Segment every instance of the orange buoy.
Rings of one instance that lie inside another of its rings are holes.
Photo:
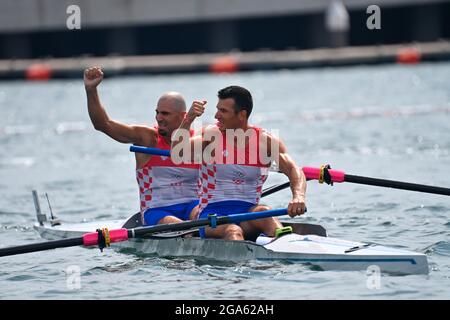
[[[421,53],[418,49],[410,47],[408,48],[403,48],[397,51],[397,63],[406,64],[416,64],[420,62],[422,57]]]
[[[237,59],[231,56],[223,56],[215,59],[211,63],[209,68],[210,72],[215,73],[233,73],[239,70],[239,64]]]
[[[51,69],[48,65],[39,63],[38,63],[28,66],[25,72],[25,77],[27,80],[40,81],[47,80],[51,79],[52,74]]]

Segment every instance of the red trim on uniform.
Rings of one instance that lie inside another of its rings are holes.
[[[246,144],[244,154],[244,163],[236,163],[238,160],[238,149],[235,144],[233,152],[234,154],[234,160],[232,164],[227,162],[228,157],[226,156],[231,151],[227,149],[227,145],[226,132],[224,131],[220,131],[222,135],[222,162],[220,163],[217,160],[213,163],[202,163],[205,165],[215,164],[222,164],[231,165],[235,164],[238,165],[242,165],[256,167],[270,167],[270,163],[268,164],[262,164],[259,153],[260,149],[260,136],[263,129],[255,126],[252,126],[248,128],[255,130],[256,134],[256,163],[248,163],[252,160],[255,160],[250,158],[250,147],[255,147],[251,144]],[[213,127],[217,127],[217,125],[210,125]],[[213,175],[209,171],[208,169],[208,174]],[[202,128],[202,133],[204,133],[204,128]],[[216,155],[212,158],[215,159]],[[217,157],[221,157],[218,154]]]
[[[140,168],[144,169],[148,167],[158,166],[159,167],[174,167],[194,169],[199,169],[199,164],[174,164],[170,157],[158,156],[151,156],[149,160]],[[163,137],[157,134],[157,143],[155,147],[156,148],[164,150],[169,150],[171,149],[169,144],[167,144]],[[190,137],[194,136],[194,130],[190,128]],[[158,128],[157,126],[153,127],[157,130]]]

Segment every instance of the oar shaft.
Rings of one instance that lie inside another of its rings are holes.
[[[441,187],[397,181],[391,180],[367,177],[347,174],[342,171],[335,170],[329,169],[328,171],[330,175],[332,182],[338,183],[345,182],[361,184],[375,186],[392,188],[404,190],[428,193],[450,196],[450,189]],[[307,179],[312,179],[319,180],[321,169],[319,168],[307,167],[303,167],[302,169]]]
[[[270,187],[265,190],[263,190],[261,197],[265,197],[279,191],[287,188],[290,186],[290,182],[285,182],[285,183],[277,185]]]
[[[238,222],[253,220],[266,218],[276,216],[287,215],[287,211],[286,207],[281,209],[276,209],[264,211],[246,213],[244,214],[233,214],[226,216],[223,223],[240,223]]]
[[[152,226],[135,228],[135,229],[128,230],[128,238],[135,238],[142,237],[146,235],[163,232],[169,232],[176,231],[187,230],[211,225],[211,221],[209,218],[199,219],[200,220],[187,221],[179,223],[164,224]],[[216,219],[216,224],[219,225],[226,224],[265,218],[274,216],[287,215],[287,208],[282,209],[276,209],[264,211],[234,214],[226,216],[218,217]]]
[[[192,229],[204,226],[209,224],[209,219],[202,219],[200,220],[196,220],[188,221],[177,223],[164,224],[145,227],[140,227],[133,229],[128,230],[128,238],[137,238],[156,233],[165,232],[179,231]]]
[[[345,174],[345,182],[348,182],[360,184],[384,187],[399,189],[412,191],[429,193],[450,196],[450,189],[448,188],[438,187],[397,181],[382,179],[353,175]]]
[[[132,145],[134,146],[130,146],[130,151],[133,152],[148,154],[153,155],[166,156],[170,157],[170,150],[165,150],[157,148],[144,147],[140,146],[136,146]]]
[[[29,244],[25,245],[4,248],[0,248],[0,257],[32,252],[42,251],[51,249],[69,247],[83,245],[83,237],[77,238],[72,238],[57,240],[50,241],[46,242]]]

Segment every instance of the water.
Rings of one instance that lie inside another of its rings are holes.
[[[430,263],[430,274],[405,276],[382,275],[379,289],[370,289],[366,272],[315,271],[305,266],[280,262],[221,263],[198,259],[143,257],[106,250],[102,252],[76,247],[2,258],[0,262],[0,299],[404,299],[450,299],[450,202],[449,197],[351,184],[320,185],[309,181],[307,195],[308,214],[299,220],[324,225],[330,236],[359,241],[369,241],[426,253]],[[450,137],[450,63],[409,66],[390,65],[370,67],[365,66],[309,70],[258,72],[221,76],[200,74],[105,79],[100,89],[101,99],[111,117],[120,121],[152,125],[156,98],[163,92],[173,90],[183,92],[187,100],[204,99],[209,101],[205,118],[212,121],[218,89],[231,84],[243,85],[253,91],[255,104],[253,123],[278,131],[299,166],[318,166],[327,162],[346,173],[449,187]],[[88,117],[82,79],[44,83],[0,82],[0,246],[6,246],[42,241],[32,227],[35,220],[31,189],[37,189],[41,195],[48,193],[54,213],[63,220],[74,222],[99,219],[124,218],[138,210],[138,192],[134,174],[134,159],[127,146],[116,142],[93,129]],[[286,206],[290,196],[287,190],[264,199],[274,207]],[[283,176],[274,173],[265,186],[286,181]],[[73,270],[79,270],[81,276],[79,284],[71,278]],[[40,197],[43,211],[48,212],[44,197]]]

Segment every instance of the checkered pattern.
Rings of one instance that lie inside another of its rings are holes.
[[[216,179],[217,167],[214,163],[210,165],[202,165],[200,171],[200,197],[199,206],[200,210],[207,206],[208,202],[212,199],[211,191],[216,189]]]
[[[257,204],[260,200],[263,186],[268,176],[268,172],[267,167],[250,166],[242,165],[226,164],[208,165],[202,164],[200,172],[201,185],[200,206],[200,212],[210,203],[224,201],[244,201]],[[238,178],[234,178],[237,174]]]
[[[259,203],[260,199],[261,199],[262,191],[263,186],[268,177],[268,170],[266,170],[262,169],[263,172],[262,173],[258,180],[258,183],[256,189],[256,193],[257,195],[255,203]]]
[[[152,173],[152,167],[143,167],[145,168],[137,169],[136,172],[137,182],[139,186],[140,204],[141,212],[143,212],[150,207],[152,198],[152,184],[153,180]]]
[[[221,161],[210,164],[203,163],[200,168],[200,178],[201,182],[200,189],[200,212],[210,203],[222,201],[243,201],[255,203],[259,203],[262,193],[263,186],[268,176],[268,170],[267,166],[262,164],[259,159],[256,164],[249,161],[250,157],[249,153],[250,149],[246,146],[245,155],[245,161],[241,164],[237,164],[236,154],[238,154],[238,150],[236,144],[233,151],[227,149],[225,140],[222,147],[223,160],[219,155]],[[230,152],[234,152],[234,162],[230,163],[228,157]],[[259,138],[262,129],[254,127]],[[256,150],[259,150],[259,139],[253,142],[256,143]]]

